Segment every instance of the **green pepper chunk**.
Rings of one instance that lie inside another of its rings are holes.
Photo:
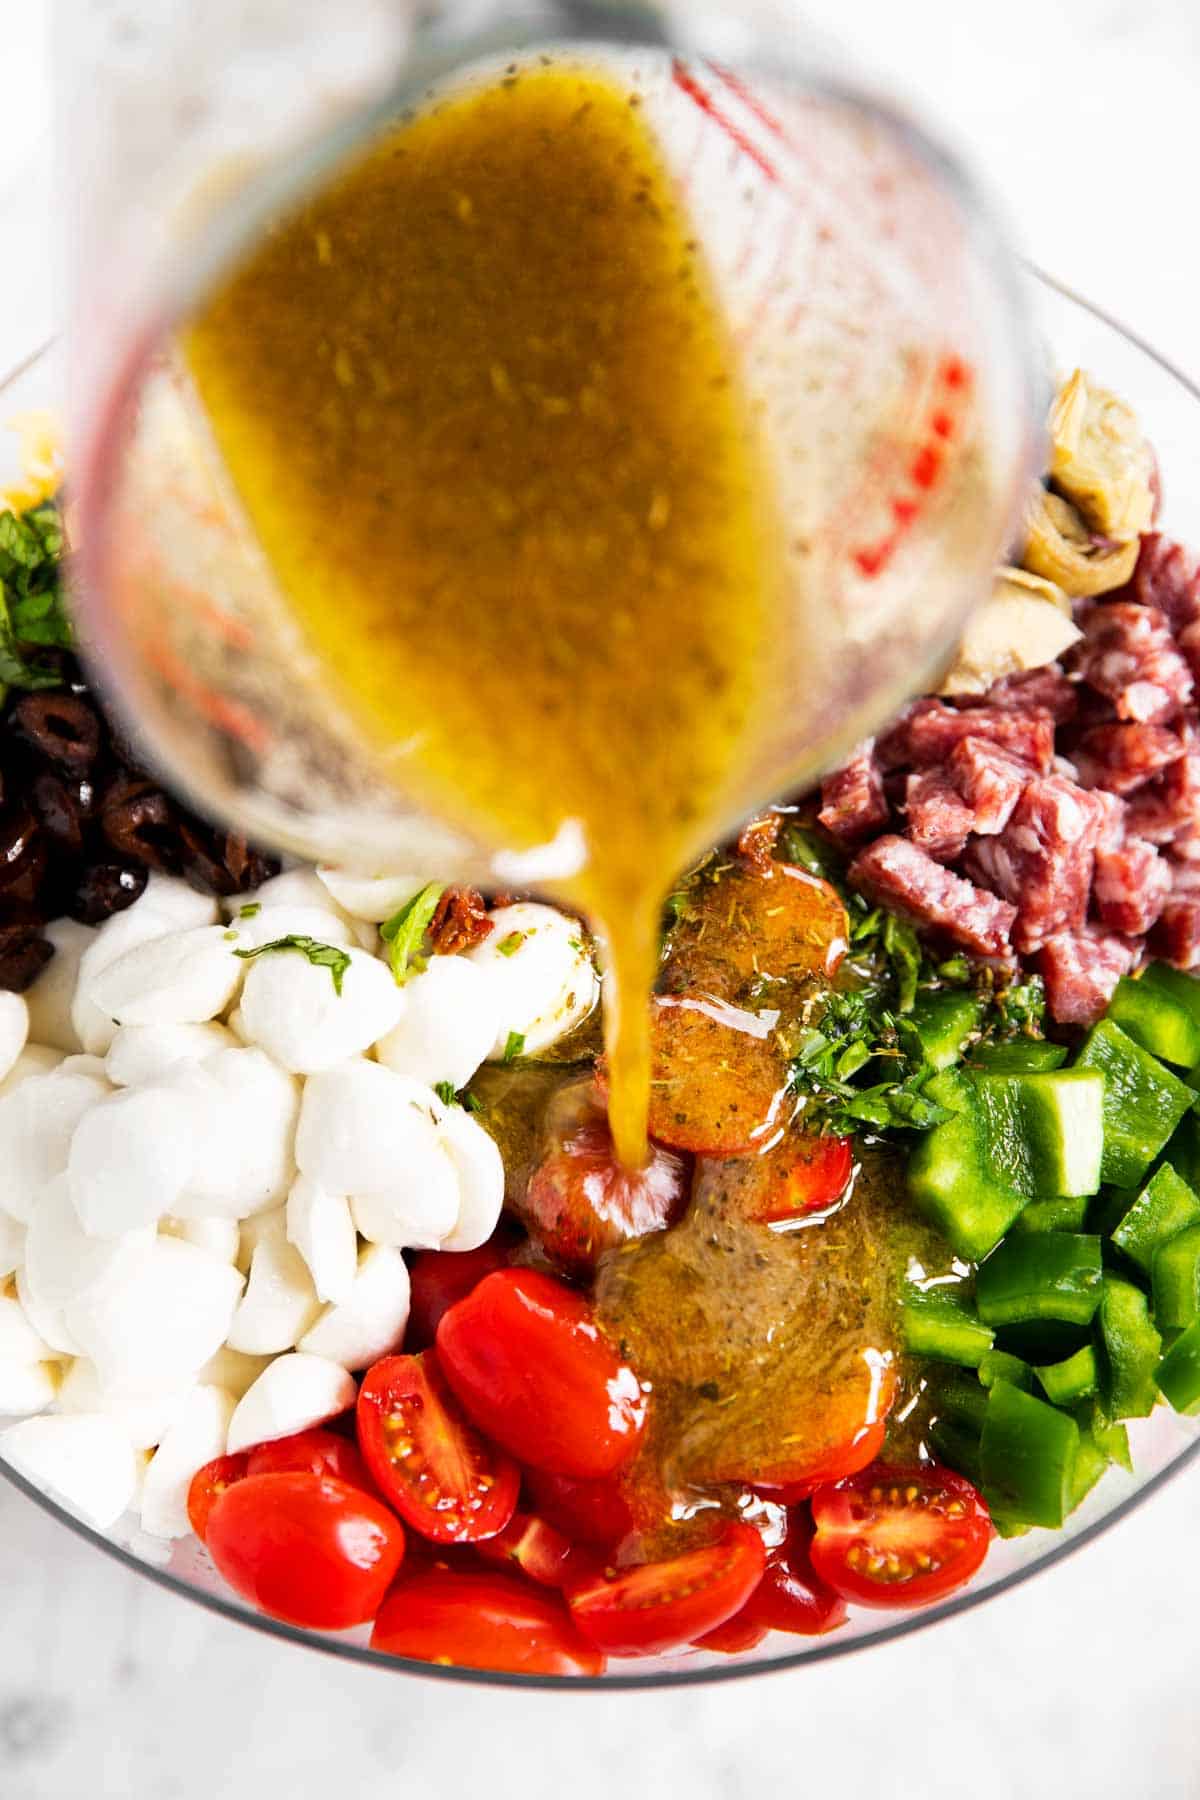
[[[1164,1154],[1166,1160],[1194,1190],[1200,1190],[1200,1115],[1193,1111],[1186,1115],[1167,1145]],[[1199,1067],[1188,1080],[1194,1085],[1200,1074]]]
[[[1115,1464],[1132,1474],[1134,1467],[1127,1428],[1124,1424],[1109,1420],[1098,1401],[1093,1401],[1089,1410],[1086,1405],[1076,1410],[1076,1416],[1082,1431],[1087,1427],[1093,1440],[1103,1453],[1110,1464]]]
[[[1073,1417],[1004,1381],[997,1381],[991,1391],[980,1441],[980,1459],[984,1495],[990,1505],[1010,1522],[1057,1529],[1062,1526],[1073,1505],[1081,1433]]]
[[[1025,1196],[995,1183],[986,1162],[983,1127],[973,1084],[961,1070],[947,1070],[930,1079],[923,1092],[954,1115],[924,1134],[909,1157],[907,1176],[909,1193],[917,1209],[936,1226],[959,1255],[974,1261],[986,1256],[999,1242],[1025,1204]]]
[[[1157,1399],[1154,1376],[1161,1356],[1161,1337],[1151,1318],[1146,1297],[1136,1285],[1110,1273],[1105,1275],[1098,1313],[1103,1354],[1101,1361],[1101,1393],[1106,1413],[1113,1421],[1150,1416]]]
[[[949,991],[935,991],[921,994],[917,999],[909,1017],[919,1039],[924,1059],[934,1070],[941,1071],[959,1062],[966,1042],[978,1029],[983,1005],[974,995]]]
[[[1100,1070],[1105,1078],[1103,1107],[1104,1131],[1102,1178],[1107,1183],[1129,1187],[1137,1185],[1195,1100],[1189,1088],[1110,1020],[1102,1020],[1089,1034],[1073,1066],[1078,1069]]]
[[[1190,1225],[1200,1223],[1200,1199],[1168,1163],[1163,1163],[1157,1170],[1112,1232],[1113,1243],[1145,1274],[1150,1274],[1158,1247]]]
[[[1099,1373],[1096,1349],[1089,1343],[1063,1362],[1038,1367],[1035,1371],[1047,1398],[1058,1406],[1071,1405],[1096,1393],[1099,1385]]]
[[[968,1054],[969,1065],[989,1074],[1044,1073],[1058,1069],[1067,1061],[1068,1052],[1066,1047],[1041,1040],[1022,1039],[1006,1042],[982,1043],[972,1048]]]
[[[1177,1412],[1190,1415],[1200,1414],[1200,1319],[1181,1333],[1159,1364],[1155,1377],[1158,1388]]]
[[[905,1346],[911,1354],[974,1368],[991,1345],[994,1334],[991,1328],[980,1321],[973,1305],[954,1290],[946,1287],[927,1289],[908,1288],[902,1306],[902,1318]]]
[[[928,1435],[929,1444],[940,1461],[964,1476],[978,1489],[982,1486],[979,1434],[947,1418],[939,1417],[931,1424]]]
[[[980,1318],[988,1325],[1005,1326],[1036,1320],[1054,1320],[1076,1325],[1089,1324],[1100,1301],[1103,1271],[1100,1238],[1078,1234],[1048,1233],[1009,1237],[976,1271],[976,1303]]]
[[[1032,1366],[1019,1357],[1008,1352],[993,1348],[981,1358],[977,1372],[980,1381],[986,1389],[991,1387],[999,1380],[1005,1380],[1024,1391],[1034,1391],[1034,1371]]]
[[[977,1436],[982,1427],[988,1403],[988,1393],[980,1384],[974,1373],[956,1369],[948,1372],[933,1386],[932,1399],[937,1417],[947,1419],[961,1428],[973,1431]]]
[[[1094,1070],[1062,1069],[1045,1073],[979,1075],[974,1079],[985,1121],[987,1152],[993,1179],[1034,1199],[1093,1194],[1099,1187],[1104,1144],[1104,1079]]]
[[[1140,1046],[1162,1060],[1188,1069],[1200,1059],[1200,1010],[1191,991],[1196,985],[1189,977],[1163,965],[1152,965],[1141,978],[1122,977],[1105,1014]]]
[[[1088,1196],[1073,1196],[1030,1202],[1014,1222],[1011,1231],[1018,1234],[1034,1234],[1053,1231],[1082,1232],[1088,1219],[1090,1200]]]
[[[1155,1323],[1160,1330],[1184,1330],[1200,1317],[1200,1222],[1188,1227],[1158,1246],[1154,1255],[1152,1270],[1152,1300]]]

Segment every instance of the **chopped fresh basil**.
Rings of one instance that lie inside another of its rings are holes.
[[[252,919],[260,914],[262,910],[261,903],[254,902],[243,905],[239,910],[239,918],[246,920]]]
[[[524,1051],[526,1041],[524,1034],[514,1031],[509,1032],[502,1059],[505,1064],[510,1064],[520,1058]]]
[[[447,1106],[452,1106],[458,1104],[458,1092],[453,1083],[448,1081],[444,1081],[434,1084],[434,1091],[438,1098]]]
[[[50,500],[20,515],[10,511],[0,512],[0,684],[30,690],[49,689],[62,685],[62,673],[57,659],[39,653],[72,648],[74,637],[66,605],[61,563],[64,546],[61,519],[57,505]]]
[[[526,940],[527,933],[519,931],[512,931],[496,944],[497,953],[507,958],[515,954]]]
[[[341,997],[344,976],[351,963],[351,957],[347,951],[300,934],[292,934],[252,949],[235,950],[234,955],[241,959],[247,960],[271,953],[294,952],[302,954],[312,965],[327,968],[330,972],[336,994]]]
[[[402,985],[426,967],[427,959],[423,953],[424,939],[445,890],[444,886],[435,883],[428,885],[411,898],[402,908],[380,927],[381,937],[388,947],[388,957],[393,976],[398,985]]]

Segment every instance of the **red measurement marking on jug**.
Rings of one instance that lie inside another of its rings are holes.
[[[874,579],[888,566],[946,478],[953,446],[960,437],[972,386],[971,371],[959,356],[951,354],[942,359],[935,372],[933,398],[899,483],[876,503],[885,509],[887,522],[877,535],[858,542],[849,555],[863,578]]]

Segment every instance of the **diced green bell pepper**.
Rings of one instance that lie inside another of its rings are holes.
[[[1110,1464],[1115,1464],[1132,1474],[1134,1466],[1127,1428],[1123,1423],[1109,1421],[1099,1403],[1094,1401],[1091,1406],[1089,1415],[1086,1405],[1076,1410],[1077,1421],[1087,1413],[1086,1423],[1094,1441],[1101,1450]]]
[[[1112,1022],[1104,1019],[1091,1030],[1075,1062],[1074,1068],[1097,1070],[1104,1074],[1104,1139],[1102,1178],[1107,1183],[1130,1187],[1139,1183],[1194,1101],[1194,1092]]]
[[[1140,978],[1121,978],[1105,1015],[1152,1055],[1187,1069],[1200,1060],[1200,1010],[1189,995],[1186,1002],[1173,988],[1176,982],[1194,986],[1189,977],[1155,964]]]
[[[1156,1382],[1159,1389],[1177,1412],[1192,1415],[1200,1412],[1200,1320],[1182,1332],[1162,1359],[1156,1373]]]
[[[1073,1513],[1097,1484],[1107,1471],[1110,1461],[1089,1430],[1079,1426],[1079,1446],[1075,1461],[1069,1511]]]
[[[974,995],[953,991],[935,991],[919,995],[909,1016],[910,1023],[919,1037],[925,1061],[938,1072],[960,1062],[967,1039],[978,1029],[983,1005]]]
[[[1001,1380],[992,1387],[980,1441],[980,1461],[984,1494],[989,1504],[1009,1521],[1056,1529],[1063,1524],[1073,1505],[1080,1434],[1075,1419],[1050,1404]]]
[[[1104,1144],[1103,1078],[1097,1071],[1061,1070],[1038,1074],[982,1075],[975,1077],[987,1128],[987,1150],[993,1179],[1037,1199],[1093,1194],[1099,1187]]]
[[[1082,1232],[1088,1220],[1090,1200],[1088,1196],[1074,1196],[1030,1202],[1013,1223],[1012,1232],[1019,1234],[1034,1234],[1053,1231]]]
[[[949,1069],[931,1078],[924,1093],[955,1115],[922,1135],[908,1160],[907,1173],[908,1190],[916,1208],[941,1231],[958,1255],[978,1261],[996,1246],[1025,1204],[1025,1196],[994,1183],[986,1165],[983,1125],[973,1084],[961,1070]]]
[[[988,1402],[988,1391],[982,1387],[974,1373],[956,1369],[948,1372],[932,1385],[930,1398],[937,1417],[947,1419],[958,1426],[978,1434],[982,1428]]]
[[[1005,1380],[1024,1391],[1034,1391],[1034,1372],[1032,1366],[1011,1353],[993,1348],[982,1357],[977,1370],[978,1378],[984,1387],[991,1388],[997,1380]]]
[[[1055,1405],[1069,1406],[1096,1393],[1099,1381],[1097,1355],[1093,1345],[1089,1343],[1063,1362],[1038,1367],[1035,1371],[1047,1398]]]
[[[905,1347],[911,1354],[975,1368],[983,1354],[991,1347],[994,1334],[991,1328],[980,1321],[973,1305],[952,1287],[937,1287],[926,1290],[911,1287],[906,1290],[902,1306],[902,1319]]]
[[[1113,1421],[1149,1416],[1156,1402],[1155,1374],[1161,1355],[1161,1338],[1150,1317],[1146,1296],[1132,1283],[1112,1274],[1105,1274],[1098,1313],[1103,1354],[1101,1361],[1101,1394],[1106,1414]]]
[[[1044,1040],[1017,1039],[999,1043],[982,1043],[969,1050],[967,1059],[970,1066],[988,1074],[1043,1073],[1058,1069],[1067,1061],[1068,1048]]]
[[[978,1488],[982,1485],[979,1434],[949,1419],[938,1417],[931,1426],[928,1435],[929,1444],[940,1461],[964,1476]]]
[[[1185,1116],[1167,1145],[1164,1154],[1165,1159],[1194,1190],[1200,1191],[1200,1114],[1193,1111]],[[1200,1068],[1193,1073],[1200,1076]]]
[[[1158,1246],[1154,1255],[1152,1271],[1152,1303],[1155,1323],[1160,1330],[1184,1330],[1200,1317],[1200,1223],[1188,1227]]]
[[[1100,1238],[1068,1233],[1047,1233],[1008,1237],[976,1271],[976,1303],[979,1316],[987,1325],[1004,1326],[1035,1320],[1055,1320],[1077,1325],[1089,1324],[1100,1301],[1103,1273]]]
[[[1112,1240],[1143,1273],[1150,1274],[1158,1247],[1190,1225],[1200,1223],[1200,1199],[1168,1163],[1163,1163],[1157,1170],[1112,1232]]]

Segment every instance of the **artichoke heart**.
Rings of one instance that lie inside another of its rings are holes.
[[[1095,535],[1126,544],[1151,526],[1155,503],[1153,484],[1156,460],[1131,407],[1107,390],[1095,384],[1086,373],[1078,369],[1060,389],[1050,412],[1051,453],[1049,475],[1052,487],[1073,504]]]
[[[1020,569],[1006,568],[998,570],[992,595],[970,620],[953,664],[938,690],[944,695],[983,694],[996,680],[1058,660],[1082,635],[1071,619],[1070,600],[1054,583]]]
[[[1079,511],[1059,495],[1044,489],[1035,494],[1027,521],[1027,538],[1021,562],[1026,570],[1057,585],[1070,598],[1092,597],[1122,586],[1131,578],[1137,562],[1140,544],[1138,538],[1123,544],[1093,533]]]

